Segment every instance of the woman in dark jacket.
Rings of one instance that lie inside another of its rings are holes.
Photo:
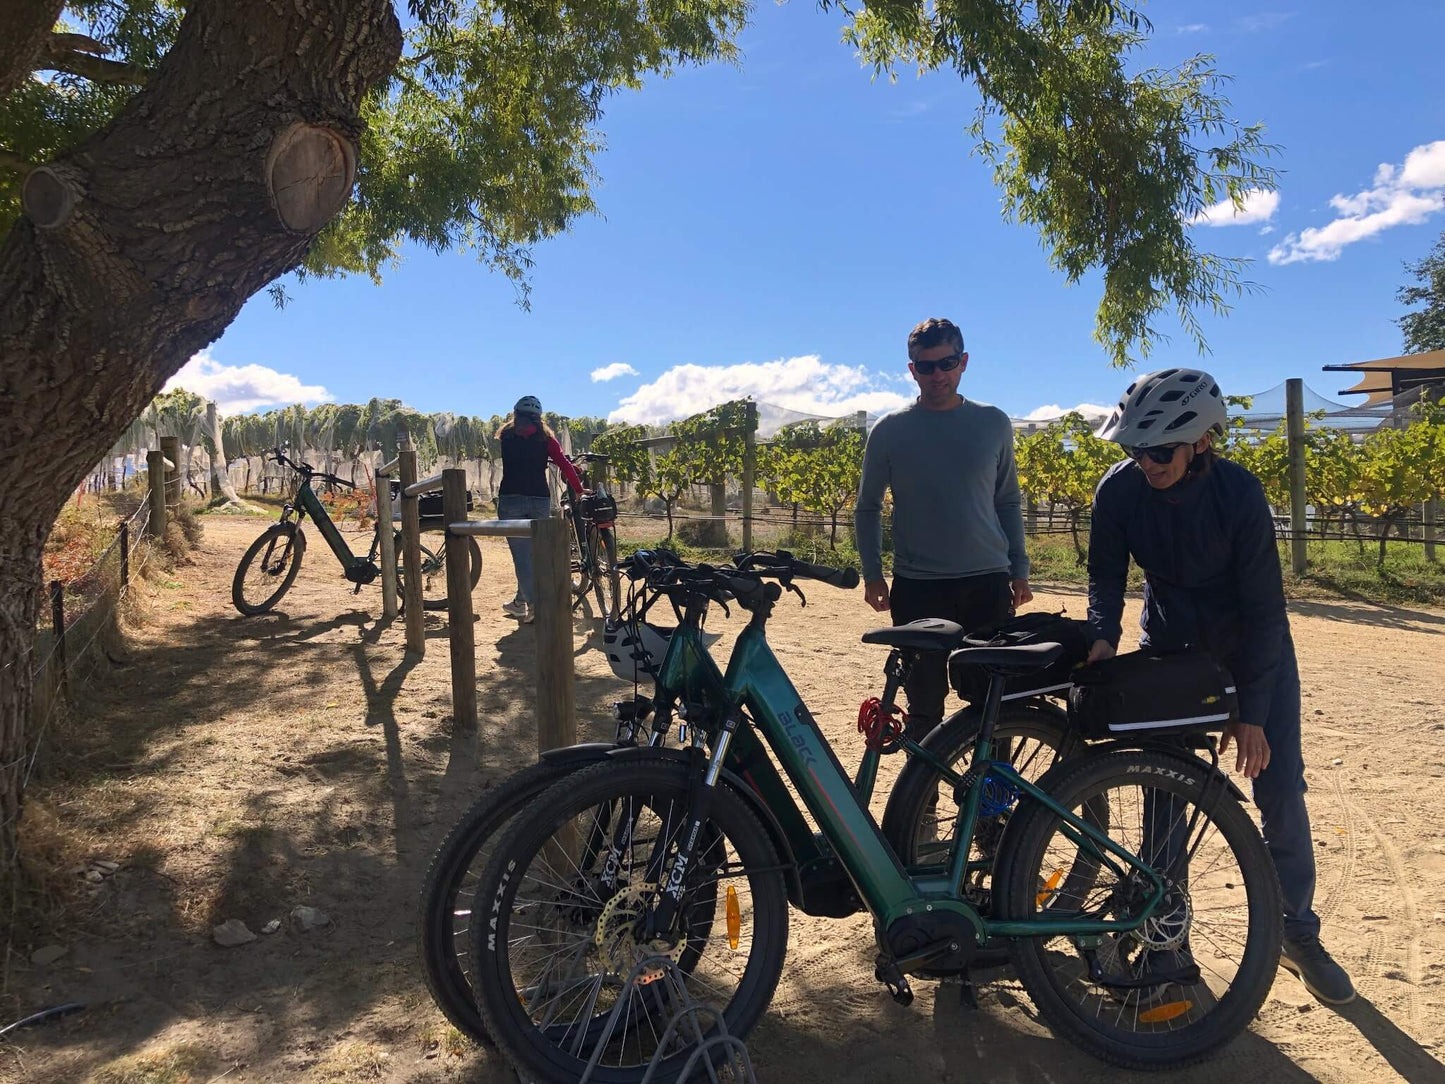
[[[1342,1005],[1356,996],[1350,978],[1319,942],[1320,920],[1312,908],[1316,876],[1301,748],[1300,681],[1285,605],[1272,515],[1259,480],[1243,467],[1216,456],[1211,442],[1225,432],[1226,408],[1217,384],[1206,372],[1170,368],[1143,376],[1131,384],[1098,435],[1121,444],[1129,458],[1107,471],[1095,494],[1089,552],[1089,618],[1093,639],[1089,661],[1111,657],[1117,651],[1129,559],[1145,572],[1142,645],[1166,650],[1192,646],[1205,649],[1230,671],[1236,682],[1240,720],[1225,727],[1220,752],[1236,745],[1236,770],[1252,780],[1264,836],[1277,868],[1285,906],[1285,938],[1281,961],[1319,1000]]]
[[[547,462],[555,463],[571,490],[580,495],[583,491],[582,482],[575,469],[565,456],[556,438],[543,421],[540,401],[530,394],[518,400],[514,407],[513,418],[498,431],[503,471],[498,493],[498,514],[501,519],[543,519],[552,515],[551,498],[546,476]],[[519,591],[512,601],[503,605],[504,611],[525,623],[533,621],[534,609],[531,539],[508,537]]]

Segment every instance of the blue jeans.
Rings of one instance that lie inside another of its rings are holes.
[[[530,520],[550,518],[552,511],[550,498],[509,494],[497,496],[498,518]],[[517,578],[519,595],[529,607],[535,604],[535,596],[531,542],[530,538],[508,537],[508,542]]]
[[[1321,920],[1312,908],[1316,882],[1316,869],[1310,824],[1304,797],[1306,790],[1301,742],[1301,701],[1299,673],[1292,640],[1287,634],[1281,653],[1276,684],[1264,730],[1270,749],[1269,767],[1253,782],[1253,797],[1262,817],[1262,832],[1276,866],[1284,902],[1285,937],[1318,936]]]

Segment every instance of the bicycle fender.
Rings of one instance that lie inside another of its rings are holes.
[[[540,759],[549,763],[578,765],[591,762],[601,762],[612,752],[623,747],[614,742],[585,742],[543,751],[540,755]]]
[[[1130,742],[1123,740],[1098,743],[1090,742],[1088,746],[1089,752],[1144,751],[1163,754],[1187,762],[1190,767],[1207,776],[1213,776],[1223,781],[1226,791],[1243,804],[1253,803],[1229,775],[1177,743],[1161,741],[1157,742]]]
[[[767,832],[783,865],[788,897],[791,903],[801,908],[803,896],[797,861],[790,843],[774,813],[751,787],[732,771],[725,768],[719,773],[723,784],[740,797],[758,817]],[[690,750],[671,747],[615,746],[606,756],[621,760],[666,759],[686,768],[689,762]]]

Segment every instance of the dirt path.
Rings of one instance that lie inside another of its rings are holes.
[[[431,850],[476,792],[535,754],[530,698],[533,633],[499,614],[514,585],[504,544],[488,543],[476,598],[482,729],[475,739],[451,734],[444,615],[429,615],[428,658],[412,667],[403,661],[401,626],[380,626],[375,588],[353,597],[318,538],[281,613],[243,620],[229,606],[229,577],[260,521],[217,518],[150,625],[134,637],[133,664],[106,679],[87,723],[106,739],[41,795],[44,807],[93,840],[92,857],[122,864],[94,896],[86,927],[56,964],[15,969],[25,1009],[83,1000],[87,1012],[29,1032],[0,1056],[0,1078],[35,1082],[184,1080],[155,1067],[180,1064],[192,1081],[381,1081],[514,1080],[495,1056],[453,1042],[414,965],[414,897]],[[1340,602],[1291,606],[1305,689],[1305,742],[1326,940],[1356,976],[1362,997],[1340,1013],[1319,1006],[1284,972],[1253,1029],[1208,1065],[1176,1075],[1179,1080],[1445,1081],[1438,1057],[1445,1035],[1445,835],[1439,824],[1445,780],[1445,614]],[[982,989],[980,1011],[961,1009],[955,987],[918,982],[912,1008],[896,1007],[873,981],[869,920],[821,921],[794,913],[786,977],[750,1044],[762,1081],[1101,1081],[1127,1077],[1079,1054],[1041,1028],[1016,982],[1006,975]],[[772,643],[847,764],[857,759],[856,704],[877,690],[882,654],[857,640],[874,623],[860,596],[815,586],[806,611],[784,601],[770,629]],[[578,697],[583,719],[605,720],[605,706],[624,691],[589,644],[594,622],[578,620]],[[256,931],[301,904],[322,909],[331,924],[312,934],[283,929],[235,949],[212,944],[211,924],[236,917]],[[1037,605],[1083,612],[1078,593],[1042,593]],[[742,622],[713,619],[725,653]],[[582,724],[582,738],[610,737],[610,723]]]

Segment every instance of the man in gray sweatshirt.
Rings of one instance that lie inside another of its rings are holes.
[[[951,321],[931,318],[914,327],[908,338],[909,368],[921,392],[915,404],[879,420],[868,439],[855,515],[855,527],[868,603],[880,612],[890,610],[895,625],[930,616],[947,619],[971,630],[1000,619],[1032,599],[1009,416],[998,408],[966,399],[956,391],[968,360],[960,330]],[[945,655],[929,653],[918,660],[907,681],[908,731],[918,741],[941,721],[948,690]],[[882,572],[882,509],[885,489],[892,489],[894,576],[891,592]]]

